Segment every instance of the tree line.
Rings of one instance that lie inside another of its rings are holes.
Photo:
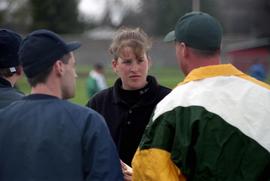
[[[105,17],[103,21],[98,24],[84,21],[80,18],[78,10],[78,4],[80,0],[6,0],[6,9],[0,9],[0,22],[1,26],[12,27],[25,32],[40,28],[47,28],[59,33],[80,33],[87,29],[106,24],[117,28],[122,25],[135,27],[138,26],[143,28],[146,32],[155,36],[163,35],[170,30],[174,28],[176,22],[179,17],[192,10],[192,0],[142,0],[141,10],[138,12],[131,11],[126,14],[121,24],[116,27]],[[219,19],[223,26],[225,33],[251,34],[255,36],[270,36],[270,24],[265,21],[270,18],[270,0],[264,0],[259,1],[251,0],[229,0],[225,1],[211,0],[200,0],[200,9]],[[122,1],[117,0],[118,4]],[[108,17],[110,13],[106,13]]]

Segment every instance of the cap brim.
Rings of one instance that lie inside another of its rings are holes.
[[[68,50],[70,52],[75,50],[79,48],[81,45],[79,42],[71,42],[67,44]]]
[[[170,32],[165,36],[163,40],[164,42],[168,42],[175,41],[176,37],[175,39],[175,31],[172,31]]]

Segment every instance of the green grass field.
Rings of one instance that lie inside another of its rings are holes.
[[[155,76],[161,85],[168,86],[166,87],[174,88],[177,84],[179,82],[183,79],[183,76],[178,68],[179,67],[151,67],[149,74]],[[78,75],[76,87],[76,93],[75,97],[70,100],[73,102],[81,105],[85,105],[87,103],[88,99],[86,91],[86,81],[88,74],[88,73],[91,68],[90,66],[86,66],[78,65],[77,68],[77,73]],[[117,77],[110,67],[109,67],[105,69],[106,73],[107,74],[105,74],[107,82],[109,86],[113,85]],[[23,78],[23,79],[19,81],[17,85],[20,90],[26,94],[30,94],[30,88],[25,78]]]
[[[170,88],[174,88],[177,84],[178,83],[184,79],[183,75],[178,68],[179,67],[151,67],[149,74],[155,76],[160,84],[166,86]],[[87,103],[88,99],[86,91],[86,81],[88,74],[88,73],[91,68],[90,66],[86,66],[78,65],[77,68],[77,73],[78,75],[76,87],[76,93],[75,97],[70,100],[73,102],[81,105],[85,105]],[[112,71],[111,67],[107,67],[109,68],[106,68],[106,74],[105,74],[107,82],[109,86],[112,86],[117,77],[115,73]],[[17,85],[21,91],[25,93],[25,94],[29,94],[30,92],[30,88],[25,78],[23,78],[23,79],[19,81]],[[266,83],[270,84],[270,75],[268,75],[268,79],[267,79]]]

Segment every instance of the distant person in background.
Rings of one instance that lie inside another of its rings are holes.
[[[220,50],[222,35],[222,29],[220,24],[214,17],[202,12],[190,12],[181,17],[176,23],[175,30],[167,34],[164,40],[174,42],[177,61],[181,69],[186,76],[171,93],[158,103],[151,119],[145,130],[142,140],[132,162],[133,172],[132,181],[204,181],[270,181],[270,124],[269,120],[270,110],[270,86],[245,74],[230,64],[221,64]]]
[[[112,41],[110,48],[110,53],[113,55],[112,64],[113,69],[119,77],[115,82],[114,86],[97,93],[87,104],[87,106],[92,108],[104,116],[118,150],[122,163],[122,169],[126,180],[131,180],[132,170],[130,167],[131,161],[141,139],[141,137],[148,122],[153,110],[158,102],[166,96],[170,91],[170,89],[160,85],[157,81],[155,77],[148,75],[148,71],[151,63],[149,55],[149,51],[151,47],[151,41],[145,32],[141,29],[137,28],[133,29],[129,28],[120,28],[116,33]]]
[[[0,110],[0,181],[27,181],[31,180],[36,181],[100,181],[119,181],[123,180],[118,154],[106,124],[102,116],[91,109],[74,104],[65,100],[74,97],[77,73],[75,69],[76,61],[73,51],[79,48],[80,44],[77,42],[66,43],[60,36],[53,32],[48,30],[36,30],[28,35],[21,44],[19,52],[19,58],[22,63],[23,69],[31,88],[31,94]]]
[[[102,64],[98,63],[97,63],[93,65],[93,70],[90,71],[89,74],[87,81],[87,93],[89,98],[90,98],[98,92],[102,90],[107,88],[107,85],[104,74],[104,68]]]
[[[248,74],[253,77],[257,79],[257,80],[264,81],[266,80],[266,72],[265,68],[263,64],[258,62],[259,61],[255,61],[255,63],[250,66],[248,70]]]
[[[18,56],[18,52],[20,44],[22,40],[21,36],[17,33],[11,30],[5,29],[0,29],[0,109],[8,105],[13,101],[21,99],[24,95],[20,92],[14,87],[16,82],[21,78],[23,74],[22,67],[19,62]]]

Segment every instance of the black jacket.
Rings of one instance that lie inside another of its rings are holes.
[[[114,86],[104,90],[94,96],[87,104],[87,106],[92,108],[104,116],[110,130],[112,136],[118,149],[120,157],[124,162],[130,165],[134,154],[140,142],[143,133],[145,128],[148,123],[154,109],[157,103],[165,97],[171,90],[168,88],[159,85],[154,77],[150,76],[147,77],[148,83],[144,88],[134,91],[126,91],[121,88],[122,83],[120,79],[115,82]]]
[[[0,77],[0,109],[8,105],[14,101],[21,99],[24,95],[11,86],[10,82]]]

